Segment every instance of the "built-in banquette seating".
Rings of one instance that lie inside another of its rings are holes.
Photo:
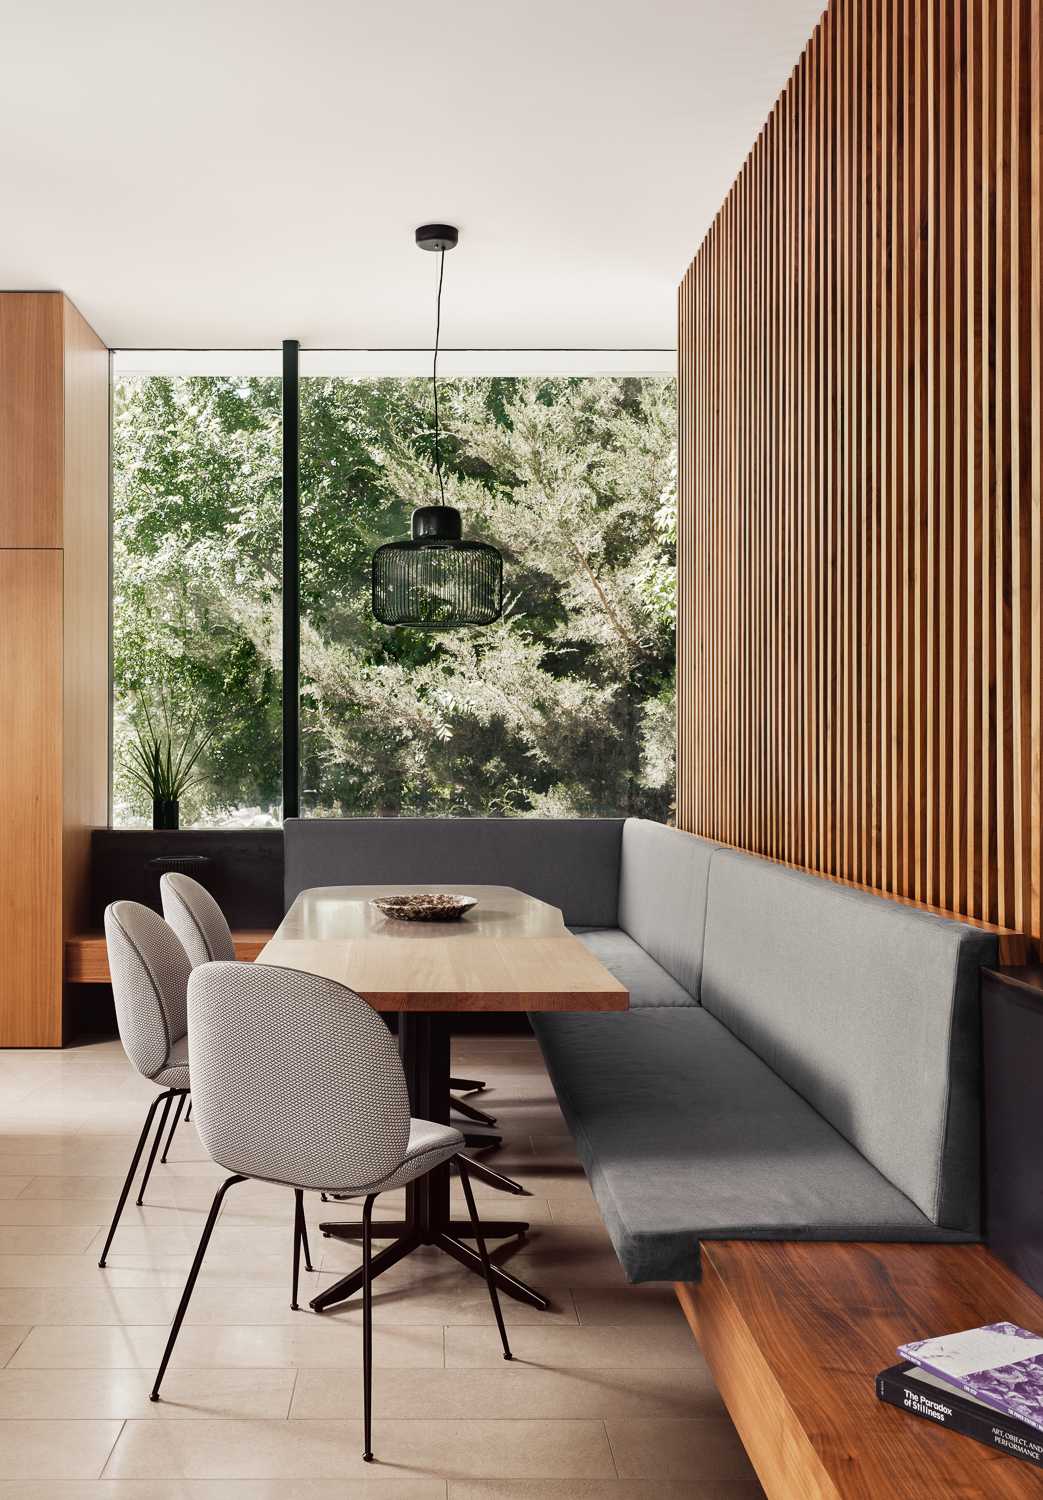
[[[631,992],[631,1011],[614,1015],[543,1014],[531,1018],[566,1118],[620,1261],[631,1280],[693,1281],[698,1275],[698,1244],[707,1239],[969,1241],[979,1238],[979,968],[996,960],[994,935],[641,820],[360,819],[286,821],[286,903],[307,886],[406,882],[505,883],[549,902]]]

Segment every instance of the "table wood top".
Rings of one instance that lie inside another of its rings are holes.
[[[440,885],[322,886],[301,893],[256,961],[315,973],[348,985],[378,1010],[433,1012],[460,1011],[625,1011],[629,1006],[629,992],[565,926],[560,910],[510,887],[460,884]],[[419,891],[451,892],[474,897],[478,904],[458,922],[412,923],[385,917],[369,903],[376,896]]]

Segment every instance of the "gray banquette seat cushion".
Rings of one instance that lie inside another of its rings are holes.
[[[618,927],[575,931],[614,976],[630,990],[630,1008],[696,1006],[700,981],[702,948],[710,858],[716,845],[680,831],[642,819],[628,819],[623,826],[621,845]]]
[[[689,1006],[672,999],[616,1016],[531,1016],[570,1128],[622,1264],[632,1280],[690,1279],[697,1274],[697,1244],[703,1237],[964,1240],[979,1237],[979,1127],[978,969],[995,958],[994,939],[984,932],[759,859],[692,841],[692,861],[707,867],[704,921],[696,910],[684,929],[691,934],[690,972],[700,976]]]
[[[704,1008],[656,1009],[602,1017],[532,1015],[558,1097],[620,1262],[632,1282],[696,1280],[699,1240],[712,1238],[922,1240],[964,1237],[943,1233],[808,1103]]]

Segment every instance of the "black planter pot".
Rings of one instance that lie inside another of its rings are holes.
[[[177,830],[179,826],[179,801],[175,799],[153,799],[153,830]]]

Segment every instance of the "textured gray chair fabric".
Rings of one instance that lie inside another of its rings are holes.
[[[352,990],[319,976],[263,964],[220,962],[193,970],[188,987],[190,1064],[192,1068],[194,1116],[202,1142],[213,1159],[233,1173],[301,1188],[352,1195],[367,1194],[403,1185],[459,1152],[465,1141],[454,1127],[411,1119],[405,1078],[395,1040],[380,1016]]]
[[[178,937],[188,956],[193,968],[205,962],[235,960],[235,948],[230,929],[219,904],[200,883],[183,874],[168,872],[160,878],[160,891],[164,917]]]
[[[411,1118],[405,1074],[395,1041],[380,1016],[355,992],[328,979],[291,969],[227,961],[206,963],[193,970],[188,985],[189,1050],[197,1128],[210,1157],[233,1174],[217,1189],[168,1338],[150,1398],[156,1401],[227,1190],[251,1177],[288,1186],[295,1196],[292,1308],[297,1309],[300,1252],[308,1253],[302,1193],[309,1188],[343,1196],[362,1196],[364,1459],[372,1460],[372,1209],[378,1193],[407,1185],[455,1156],[505,1358],[512,1356],[469,1179],[462,1133],[445,1124]]]
[[[554,1086],[620,1262],[632,1282],[697,1279],[699,1240],[719,1238],[930,1241],[965,1240],[975,1237],[937,1227],[807,1102],[705,1009],[690,1007],[601,1016],[532,1015]]]
[[[979,1227],[979,969],[996,958],[995,938],[979,930],[749,856],[718,850],[710,868],[701,1003],[803,1097],[934,1223],[976,1234]]]
[[[187,1089],[189,1073],[181,1043],[187,1031],[186,1007],[188,979],[191,967],[184,949],[169,925],[153,910],[135,902],[120,901],[107,908],[104,918],[107,950],[118,1028],[124,1050],[140,1073],[166,1088]]]
[[[190,1085],[187,1039],[187,987],[191,964],[173,929],[156,912],[135,902],[121,901],[107,907],[104,917],[107,951],[119,1032],[125,1052],[138,1071],[162,1088],[148,1110],[98,1263],[103,1268],[143,1152],[160,1106],[159,1123],[135,1201],[142,1203],[172,1103],[177,1098],[176,1115],[161,1161],[165,1161]]]
[[[449,883],[509,885],[559,908],[569,926],[617,927],[622,819],[461,818],[389,818],[321,819],[287,819],[285,825],[285,897],[287,909],[304,888],[342,884]]]
[[[700,984],[707,887],[711,858],[717,845],[687,833],[646,820],[630,818],[623,825],[619,901],[619,926],[672,977],[687,995],[687,1000],[641,1000],[636,1003],[698,1004]]]
[[[653,1007],[690,1007],[698,1003],[690,993],[627,933],[618,928],[580,930],[576,934],[604,965],[629,990],[631,1010]]]

